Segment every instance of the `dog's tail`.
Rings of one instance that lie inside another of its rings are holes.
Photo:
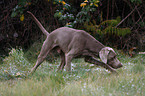
[[[31,14],[31,15],[33,18],[35,22],[41,30],[45,35],[49,35],[49,34],[46,30],[38,20],[30,11],[27,11],[27,13]]]

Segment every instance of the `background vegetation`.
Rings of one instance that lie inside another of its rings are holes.
[[[33,43],[37,40],[42,40],[43,34],[38,27],[33,21],[27,11],[31,11],[41,22],[44,26],[49,32],[59,27],[66,26],[85,30],[95,37],[97,39],[104,44],[108,46],[112,46],[114,48],[120,49],[127,53],[129,52],[129,50],[135,47],[137,48],[137,51],[144,51],[145,45],[145,8],[145,0],[63,0],[10,0],[12,1],[6,0],[1,0],[0,3],[0,45],[1,43],[0,52],[0,56],[4,57],[3,56],[10,51],[9,49],[17,47],[15,46],[20,46],[24,49],[29,49]]]

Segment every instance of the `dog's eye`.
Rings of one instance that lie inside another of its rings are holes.
[[[116,57],[115,55],[114,57],[109,59],[109,61],[113,61]]]
[[[114,59],[115,58],[111,58],[110,61],[113,61]]]

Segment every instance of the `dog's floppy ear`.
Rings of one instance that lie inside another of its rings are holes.
[[[102,62],[106,64],[107,62],[107,58],[110,51],[110,50],[114,50],[113,49],[109,47],[105,47],[104,49],[103,47],[99,53],[100,58],[102,61]]]

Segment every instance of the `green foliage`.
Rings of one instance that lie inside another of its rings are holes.
[[[118,16],[116,19],[108,20],[103,21],[99,26],[104,26],[105,25],[115,27],[121,20],[122,19]]]
[[[142,3],[142,0],[129,0],[133,3],[140,4]]]
[[[90,31],[95,32],[96,30],[96,23],[94,23],[95,21],[93,23],[89,22],[85,22],[84,24],[84,28],[88,31]]]
[[[145,22],[140,21],[138,24],[142,27],[144,27],[145,26]]]
[[[29,6],[30,4],[31,6],[30,0],[18,0],[18,6],[17,4],[15,8],[13,8],[11,15],[11,17],[16,17],[18,14],[20,16],[20,20],[23,21],[24,20],[24,16],[23,13],[25,9],[25,7]],[[29,2],[28,3],[28,1],[29,1]]]
[[[90,15],[94,13],[92,12],[95,12],[98,6],[99,0],[92,0],[88,1],[86,0],[82,3],[81,3],[80,7],[82,7],[81,11],[77,13],[79,14],[76,15],[77,21],[76,19],[77,22],[83,24],[81,23],[88,22],[91,20],[92,15]]]
[[[103,30],[98,30],[97,32],[100,34],[114,34],[118,36],[125,36],[127,34],[131,33],[131,32],[130,28],[117,28],[109,26]]]
[[[73,27],[77,24],[83,24],[85,22],[89,22],[91,19],[93,12],[95,12],[97,7],[98,7],[99,0],[88,0],[90,1],[85,0],[84,2],[80,4],[80,7],[82,7],[80,11],[78,12],[79,11],[73,8],[72,7],[71,5],[61,0],[55,0],[56,3],[54,3],[58,5],[58,10],[56,10],[56,14],[55,12],[54,17],[59,18],[59,22],[60,20],[61,22],[64,26]]]
[[[101,35],[104,34],[113,34],[119,36],[124,36],[129,33],[131,33],[131,32],[130,28],[118,28],[114,27],[121,21],[121,18],[119,16],[115,19],[110,20],[106,20],[101,23],[98,25],[97,25],[95,20],[93,19],[92,21],[92,16],[93,12],[95,12],[97,7],[98,7],[99,0],[91,0],[89,1],[85,0],[82,4],[81,2],[80,7],[82,7],[80,13],[79,11],[76,15],[72,13],[72,7],[68,4],[65,2],[64,4],[64,1],[59,1],[57,0],[57,4],[62,7],[60,9],[59,11],[58,9],[54,15],[54,17],[59,18],[59,20],[65,25],[63,26],[73,27],[77,24],[79,24],[83,26],[83,28],[84,28],[88,31],[94,32],[93,33],[94,36],[96,33],[96,32]],[[65,7],[65,6],[69,6],[70,7]],[[101,21],[101,16],[100,19]]]
[[[117,19],[107,20],[104,21],[98,25],[97,26],[95,22],[93,19],[93,23],[89,22],[90,23],[85,22],[84,25],[86,27],[84,27],[87,31],[91,31],[96,32],[101,35],[104,34],[109,34],[109,35],[113,34],[119,36],[125,36],[127,34],[131,33],[131,32],[130,28],[116,28],[115,26],[121,21],[120,17],[115,18]]]
[[[100,24],[99,25],[97,31],[99,34],[114,34],[118,36],[124,36],[129,33],[131,33],[131,32],[130,28],[118,28],[114,27],[118,25],[117,24],[121,21],[120,17],[115,18],[117,19],[107,20],[104,21]]]
[[[80,11],[79,11],[73,7],[72,6],[72,5],[62,0],[52,0],[54,5],[56,5],[57,6],[56,11],[54,15],[55,18],[59,18],[58,19],[63,26],[71,27],[75,28],[73,27],[80,25],[80,27],[84,29],[84,28],[88,31],[90,31],[94,33],[95,36],[96,32],[101,35],[104,34],[114,34],[118,36],[124,36],[129,33],[131,33],[131,30],[128,28],[118,28],[114,27],[121,21],[121,18],[119,16],[115,19],[110,20],[106,20],[102,22],[98,25],[94,22],[96,22],[96,19],[92,19],[94,18],[93,16],[94,12],[96,12],[99,5],[100,0],[84,0],[80,5]],[[11,17],[14,17],[20,14],[20,20],[23,21],[24,19],[23,10],[24,12],[25,7],[31,4],[30,1],[28,2],[25,0],[19,0],[18,4],[13,10]],[[98,20],[102,21],[102,16],[98,16]],[[132,2],[141,1],[139,0],[132,0]],[[50,0],[48,0],[49,3]]]
[[[60,20],[61,22],[65,27],[65,25],[71,27],[73,26],[71,25],[70,25],[72,20],[74,20],[74,16],[71,12],[70,9],[71,11],[71,6],[67,3],[65,1],[59,0],[55,0],[55,4],[59,5],[58,6],[58,10],[56,10],[56,13],[54,15],[55,18],[59,18],[59,22]]]

